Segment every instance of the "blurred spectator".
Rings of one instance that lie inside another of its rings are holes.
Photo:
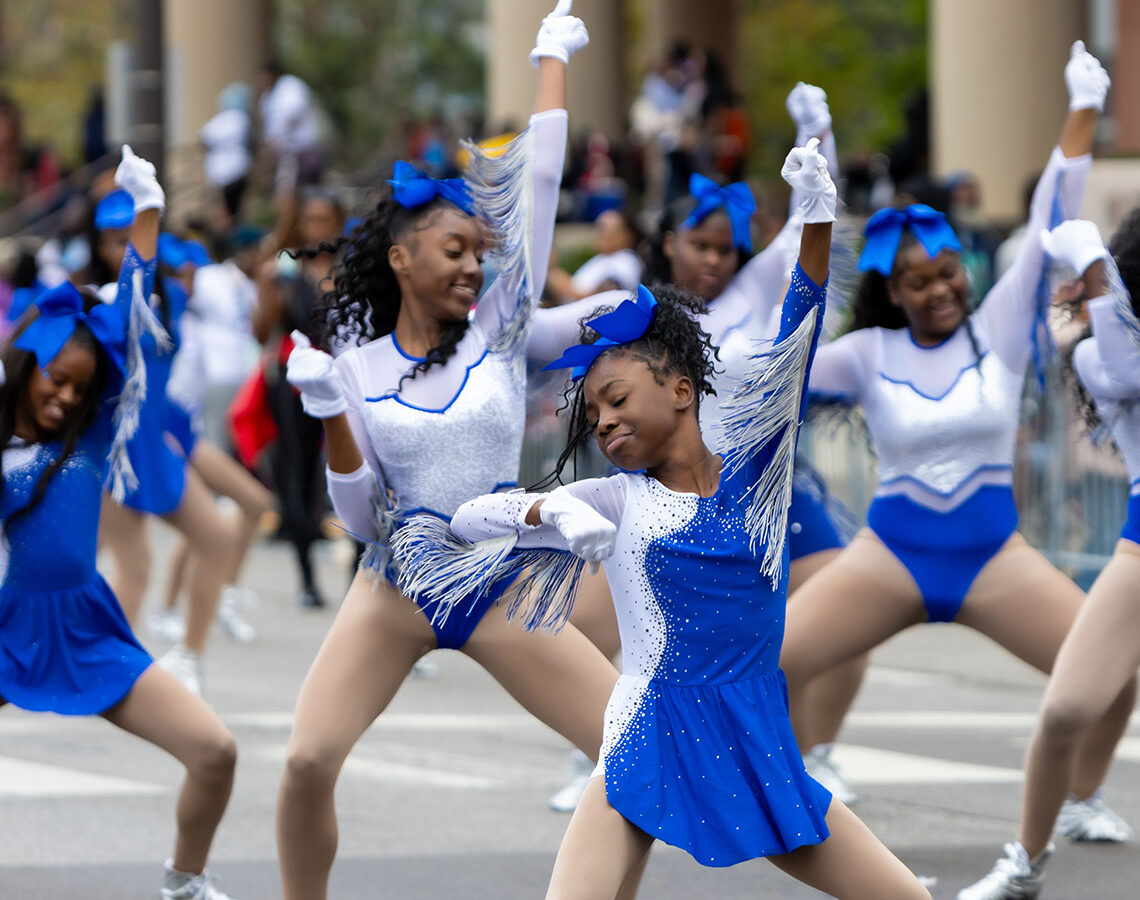
[[[20,109],[14,100],[6,95],[0,94],[0,209],[15,205],[32,195],[58,185],[60,178],[60,165],[56,155],[51,149],[29,147],[23,140]],[[42,208],[50,207],[53,199],[48,199],[42,204]]]
[[[607,210],[599,215],[594,223],[593,242],[596,254],[588,260],[571,276],[562,268],[550,267],[546,289],[558,304],[569,302],[606,290],[615,289],[635,291],[641,279],[642,263],[635,250],[640,238],[636,225],[629,213],[617,210]]]
[[[209,120],[199,132],[199,138],[205,150],[204,171],[207,181],[221,192],[228,220],[224,225],[230,229],[236,224],[243,196],[247,186],[251,163],[252,129],[250,113],[251,92],[248,86],[240,82],[233,82],[225,87],[217,96],[218,113]]]
[[[962,262],[968,273],[976,297],[982,298],[994,283],[994,257],[1002,236],[983,215],[981,205],[981,188],[977,179],[971,172],[959,171],[948,176],[946,183],[950,197],[950,206],[946,211],[962,245]]]
[[[278,191],[290,191],[299,186],[319,183],[325,162],[322,115],[308,85],[298,77],[285,73],[276,61],[268,61],[261,67],[259,110],[264,141],[276,166],[275,185]]]
[[[88,102],[83,117],[83,129],[82,156],[84,163],[89,164],[106,155],[108,151],[105,134],[105,108],[103,92],[101,87],[97,85],[92,85],[89,91]]]

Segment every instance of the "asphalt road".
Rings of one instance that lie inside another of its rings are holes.
[[[564,782],[567,749],[560,738],[528,716],[479,668],[458,653],[438,652],[429,657],[440,670],[435,680],[411,679],[353,753],[339,786],[340,850],[332,881],[333,898],[541,898],[567,816],[549,812],[544,801]],[[880,650],[836,755],[862,796],[856,812],[917,872],[934,879],[933,896],[945,899],[986,871],[1017,827],[1021,761],[1044,679],[976,635],[954,626],[927,626],[902,635]],[[177,763],[99,720],[71,720],[2,709],[0,718],[0,899],[157,897],[163,859],[170,854]],[[275,795],[296,691],[334,612],[297,609],[291,559],[283,545],[261,544],[254,551],[245,580],[262,598],[249,615],[259,632],[258,642],[244,647],[216,634],[207,670],[206,694],[238,738],[241,757],[234,796],[217,840],[212,864],[226,890],[240,900],[280,896],[273,833]],[[816,897],[762,861],[725,869],[703,869],[678,850],[656,848],[641,896],[671,900],[703,896],[723,898]],[[1062,844],[1050,866],[1047,897],[1111,900],[1140,897],[1140,848]],[[1140,825],[1140,732],[1131,730],[1109,780],[1107,799],[1125,818]],[[322,555],[320,576],[329,597],[340,597],[348,580],[342,551],[329,544]],[[167,538],[154,528],[160,558]]]

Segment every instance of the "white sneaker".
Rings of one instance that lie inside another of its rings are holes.
[[[1030,860],[1026,852],[1019,842],[1012,842],[1004,845],[1005,856],[998,859],[993,868],[984,878],[957,893],[957,900],[1031,900],[1038,897],[1043,889],[1044,867],[1055,847],[1051,842],[1035,860]]]
[[[807,774],[829,791],[835,799],[850,807],[857,803],[859,796],[842,775],[834,762],[830,758],[830,746],[822,745],[814,748],[804,755],[803,760]]]
[[[181,642],[185,635],[185,626],[181,615],[177,609],[164,608],[149,615],[147,622],[147,632],[149,636],[157,640],[173,643]]]
[[[568,769],[571,775],[571,780],[548,800],[549,808],[556,812],[574,812],[591,778],[595,765],[580,750],[571,751]]]
[[[1059,813],[1054,830],[1056,834],[1068,837],[1074,841],[1126,843],[1133,837],[1132,828],[1117,814],[1106,805],[1098,792],[1082,802],[1072,796],[1066,799]]]
[[[160,893],[161,900],[234,900],[231,896],[217,887],[214,876],[207,870],[195,875],[179,872],[173,868],[172,859],[165,862],[165,872],[164,883]]]
[[[257,635],[255,628],[245,619],[242,613],[243,608],[250,604],[249,597],[252,592],[233,585],[227,585],[222,589],[216,616],[217,621],[230,636],[239,643],[251,643],[256,639]]]
[[[202,696],[203,666],[202,657],[180,643],[173,647],[157,660],[157,664],[172,674],[192,693],[198,696]]]

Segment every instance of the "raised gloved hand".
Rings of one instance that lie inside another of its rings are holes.
[[[1109,75],[1097,58],[1087,52],[1082,41],[1077,40],[1072,45],[1070,58],[1064,70],[1064,75],[1070,98],[1069,110],[1094,108],[1099,112],[1103,112],[1106,96],[1111,83]]]
[[[537,67],[539,59],[545,57],[559,60],[564,63],[568,63],[569,57],[589,43],[589,36],[585,24],[577,17],[570,15],[573,0],[558,0],[554,9],[543,19],[537,34],[535,46],[530,53],[530,62]]]
[[[804,224],[834,222],[836,218],[837,191],[829,173],[826,159],[818,150],[820,140],[813,137],[806,146],[793,148],[785,159],[780,176],[803,197],[800,208],[804,212]]]
[[[831,119],[826,94],[822,88],[800,81],[786,97],[786,107],[797,128],[797,145],[803,145],[809,138],[820,136],[831,128]]]
[[[291,336],[295,346],[288,359],[286,376],[289,383],[301,393],[302,407],[307,414],[315,418],[331,418],[345,412],[347,408],[342,382],[331,355],[312,346],[308,338],[300,331],[292,331]]]
[[[1041,238],[1043,247],[1050,257],[1071,267],[1081,276],[1095,261],[1109,257],[1109,252],[1096,225],[1090,221],[1075,219],[1064,221],[1051,230],[1042,233]]]
[[[616,526],[586,503],[576,498],[564,488],[559,487],[545,497],[539,510],[539,517],[542,522],[557,529],[566,541],[571,552],[589,562],[596,563],[613,555],[617,531]]]
[[[122,159],[115,173],[115,183],[130,194],[134,203],[135,214],[150,209],[157,209],[161,211],[165,209],[165,194],[157,179],[155,165],[136,155],[128,144],[123,144],[122,149]]]

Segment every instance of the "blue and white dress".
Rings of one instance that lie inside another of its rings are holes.
[[[1064,209],[1072,213],[1079,208],[1092,157],[1066,158],[1055,149],[1034,193],[1027,236],[1013,265],[987,294],[979,308],[952,335],[933,347],[916,344],[909,329],[869,328],[853,331],[819,348],[809,381],[812,394],[861,405],[879,462],[879,484],[868,514],[868,526],[908,570],[919,588],[930,622],[953,621],[974,579],[1017,529],[1018,518],[1012,490],[1012,473],[1023,384],[1039,316],[1038,287],[1044,262],[1040,233],[1050,225],[1059,182]]]
[[[3,533],[0,539],[0,697],[24,709],[71,715],[101,714],[122,700],[152,660],[134,636],[114,594],[96,570],[96,545],[102,493],[109,474],[109,456],[115,436],[114,414],[122,379],[113,377],[93,425],[86,430],[65,465],[52,478],[43,498],[29,513],[15,515],[27,505],[44,470],[63,453],[60,441],[31,444],[15,441],[3,450],[4,481],[0,504]],[[116,303],[128,308],[131,302],[133,271],[143,269],[143,296],[150,296],[157,261],[143,262],[129,246],[119,281]]]
[[[1111,431],[1112,436],[1123,457],[1130,482],[1130,491],[1126,520],[1121,533],[1121,538],[1140,544],[1140,324],[1131,309],[1128,296],[1108,296],[1090,301],[1088,307],[1094,336],[1081,342],[1074,351],[1073,364],[1080,379],[1094,399],[1098,411]]]
[[[622,673],[607,706],[599,765],[610,805],[649,835],[685,849],[704,865],[727,866],[752,858],[781,854],[825,840],[830,793],[807,775],[789,721],[785,680],[778,663],[783,634],[787,575],[786,521],[778,514],[786,509],[796,428],[802,412],[804,381],[818,334],[825,289],[813,284],[797,267],[785,306],[785,324],[780,337],[793,352],[780,361],[785,385],[753,381],[749,398],[731,403],[725,459],[717,492],[710,497],[672,491],[650,475],[629,473],[577,482],[564,488],[617,525],[615,553],[604,563],[618,615],[623,655]],[[463,505],[451,523],[453,532],[476,548],[516,539],[518,548],[566,549],[560,534],[550,526],[526,526],[523,517],[539,495],[515,493],[485,496]],[[786,401],[784,427],[765,443],[749,447],[748,427],[766,414],[761,405],[778,394]],[[760,504],[778,508],[762,532],[756,527]]]

